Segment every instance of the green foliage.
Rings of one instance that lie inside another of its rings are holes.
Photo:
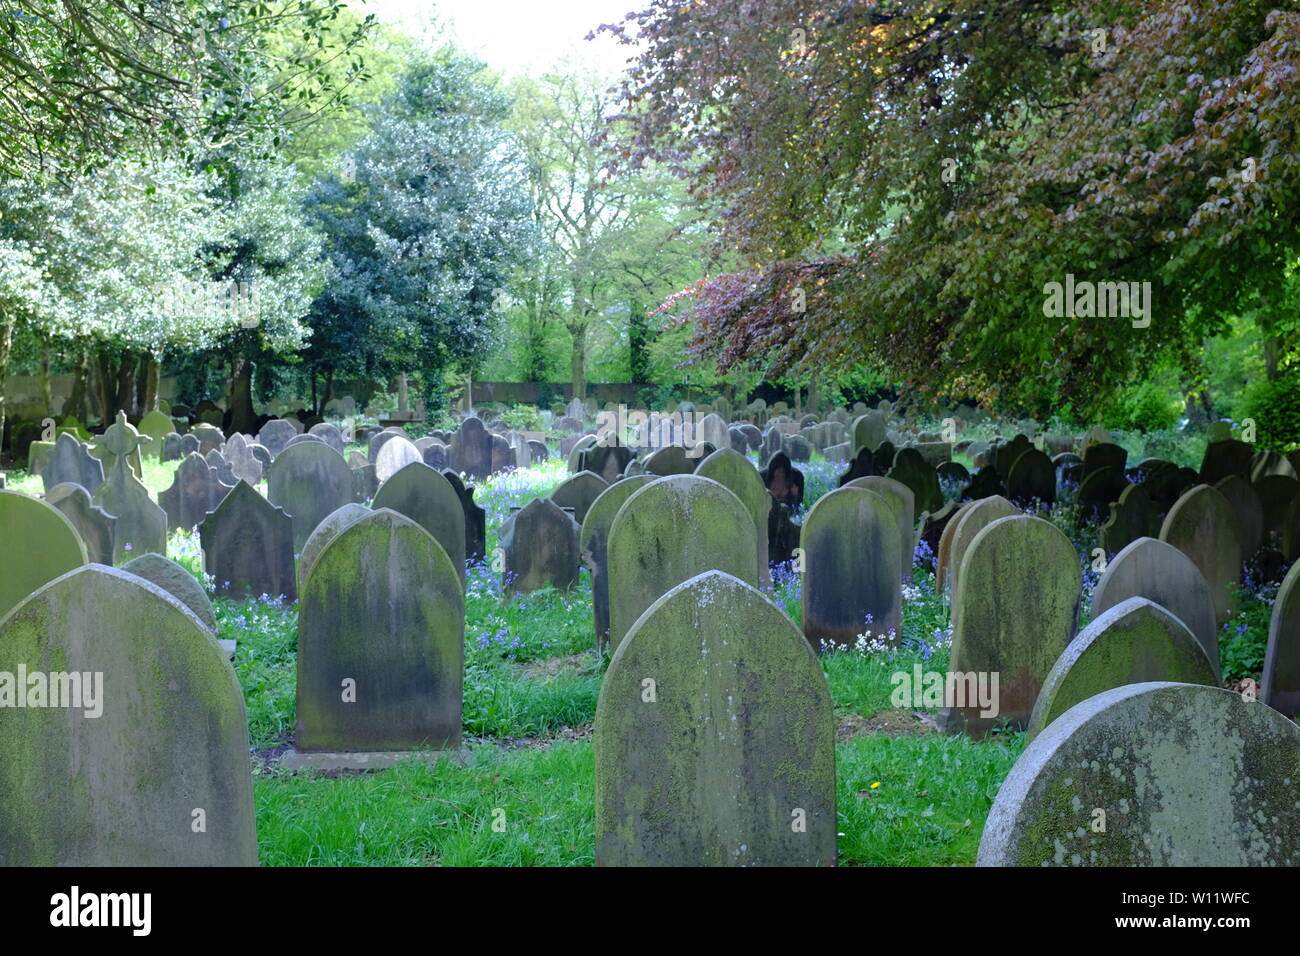
[[[1149,432],[1169,429],[1178,421],[1182,408],[1182,402],[1176,394],[1172,394],[1163,383],[1144,379],[1140,384],[1123,391],[1104,419],[1107,428]]]
[[[1275,380],[1260,379],[1248,389],[1243,409],[1245,418],[1253,418],[1256,424],[1258,443],[1262,446],[1284,451],[1300,447],[1300,363],[1286,370]]]
[[[529,405],[511,405],[502,411],[500,415],[501,424],[507,429],[516,430],[540,430],[543,423],[539,408]]]

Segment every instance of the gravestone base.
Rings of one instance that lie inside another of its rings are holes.
[[[278,759],[278,767],[289,770],[342,770],[359,771],[391,769],[403,761],[411,761],[432,765],[443,759],[449,759],[463,765],[469,760],[468,748],[450,750],[354,752],[301,752],[294,750],[287,751]]]

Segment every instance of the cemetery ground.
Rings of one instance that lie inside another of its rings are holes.
[[[596,653],[592,633],[592,587],[585,568],[572,592],[545,588],[520,597],[504,594],[500,572],[490,567],[498,529],[512,507],[549,494],[568,475],[562,455],[543,463],[493,476],[480,484],[475,498],[487,512],[487,562],[470,564],[465,584],[464,762],[408,763],[378,772],[290,772],[276,767],[276,758],[291,746],[295,717],[297,604],[270,597],[237,601],[222,597],[223,581],[204,580],[198,534],[172,533],[167,553],[204,582],[213,598],[220,637],[238,641],[234,664],[248,708],[260,863],[265,866],[414,865],[589,865],[595,862],[593,718],[608,657]],[[934,557],[922,542],[914,557],[913,580],[905,587],[901,646],[887,649],[865,625],[857,647],[828,651],[820,656],[835,707],[840,865],[973,865],[987,814],[1002,782],[1025,746],[1025,733],[1001,730],[980,741],[938,731],[935,710],[894,706],[892,673],[947,669],[951,633],[948,601],[934,587]],[[1276,585],[1261,585],[1248,574],[1235,615],[1220,635],[1224,684],[1260,676]],[[1088,622],[1090,595],[1098,577],[1089,564],[1095,525],[1081,525],[1066,486],[1062,500],[1037,512],[1065,532],[1078,549],[1084,583],[1080,629]],[[845,466],[816,456],[802,465],[808,486],[802,514],[831,489]],[[788,565],[777,567],[768,595],[800,625],[800,575]],[[177,462],[145,461],[144,482],[155,495],[171,483]],[[1175,463],[1196,465],[1205,443],[1188,439],[1165,452]],[[8,488],[40,494],[40,479],[13,471]]]

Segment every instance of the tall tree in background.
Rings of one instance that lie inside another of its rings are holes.
[[[757,363],[770,372],[882,362],[916,389],[1014,400],[1041,412],[1063,400],[1083,412],[1164,358],[1195,354],[1235,311],[1256,306],[1280,353],[1295,350],[1283,319],[1287,270],[1300,253],[1300,126],[1300,12],[1253,0],[1157,0],[1137,6],[1097,0],[979,2],[963,0],[846,4],[812,0],[659,0],[612,30],[645,44],[622,89],[630,133],[617,138],[615,165],[634,167],[651,160],[672,164],[717,211],[718,242],[740,254],[745,268],[704,285],[692,310],[699,349],[727,365]],[[1056,317],[1044,313],[1044,287],[1070,274],[1078,280],[1153,283],[1151,326],[1136,329],[1124,318]]]

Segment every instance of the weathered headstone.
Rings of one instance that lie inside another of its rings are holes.
[[[574,508],[574,518],[580,526],[586,516],[591,505],[600,494],[609,487],[609,482],[593,472],[581,471],[562,482],[549,496],[560,508]]]
[[[1235,586],[1240,582],[1241,566],[1240,533],[1236,517],[1227,499],[1211,485],[1199,485],[1184,494],[1173,506],[1163,522],[1159,537],[1187,555],[1202,573],[1210,587],[1217,619],[1222,622],[1235,608]]]
[[[486,512],[473,499],[474,486],[465,484],[457,473],[449,469],[443,472],[443,476],[447,479],[460,500],[465,521],[466,545],[465,549],[466,559],[473,562],[483,560],[485,556],[486,540]]]
[[[262,464],[253,453],[243,434],[236,433],[228,439],[225,446],[224,455],[230,464],[231,472],[235,478],[254,486],[260,482],[263,474]]]
[[[1119,445],[1104,441],[1086,445],[1083,455],[1082,481],[1096,471],[1105,468],[1113,468],[1123,474],[1127,460],[1127,450]]]
[[[853,647],[859,636],[870,630],[870,639],[896,643],[901,635],[902,598],[901,585],[899,506],[883,494],[851,484],[821,497],[811,508],[803,524],[801,539],[805,565],[801,588],[804,632],[814,651],[826,645]]]
[[[914,495],[914,513],[936,511],[944,505],[944,499],[934,468],[926,462],[914,448],[903,448],[898,451],[888,472],[888,477],[908,487]]]
[[[64,483],[52,487],[45,497],[46,502],[60,511],[74,526],[85,545],[89,561],[109,565],[113,563],[114,518],[102,509],[94,505],[86,489],[74,483]]]
[[[1006,480],[1007,498],[1023,506],[1035,500],[1047,504],[1055,503],[1056,497],[1056,469],[1048,455],[1031,446],[1015,458],[1010,466]]]
[[[271,503],[284,509],[293,521],[295,550],[299,550],[319,521],[343,505],[353,501],[354,487],[353,474],[342,457],[323,443],[313,442],[297,445],[282,452],[275,460],[268,474],[268,497]]]
[[[297,599],[297,588],[294,575],[294,546],[292,521],[284,511],[272,504],[245,482],[240,481],[203,521],[199,528],[206,573],[213,576],[217,595],[237,600],[264,595],[282,596],[289,600]]]
[[[1000,496],[995,495],[972,502],[969,507],[964,508],[957,519],[950,545],[949,558],[945,565],[949,594],[955,598],[960,571],[965,553],[980,531],[995,520],[1020,513],[1013,504]],[[938,584],[944,584],[941,577]]]
[[[766,467],[759,473],[763,483],[773,498],[793,509],[802,505],[804,494],[804,474],[794,467],[787,455],[778,451],[770,457]]]
[[[164,446],[164,440],[167,435],[175,431],[175,425],[169,416],[156,409],[143,415],[136,429],[143,435],[148,437],[149,442],[141,447],[141,451],[144,456],[156,461],[161,459]]]
[[[581,526],[579,545],[583,563],[591,573],[593,601],[593,613],[598,651],[603,651],[608,642],[610,622],[607,553],[609,530],[619,509],[631,494],[650,481],[656,480],[656,476],[641,475],[622,479],[607,487],[591,505]]]
[[[1260,689],[1260,698],[1267,704],[1289,718],[1300,716],[1300,561],[1293,565],[1281,584],[1274,604]]]
[[[306,579],[320,554],[346,527],[372,513],[372,509],[358,503],[348,503],[327,516],[319,523],[303,546],[299,556],[297,580],[300,587]]]
[[[845,487],[865,488],[889,499],[898,524],[900,553],[899,569],[903,579],[911,581],[915,551],[915,532],[916,520],[915,497],[911,489],[894,479],[881,476],[868,476],[850,481]]]
[[[888,423],[887,415],[878,411],[865,414],[854,420],[852,427],[852,443],[856,451],[865,448],[873,452],[885,440]]]
[[[167,514],[150,496],[148,490],[138,479],[130,466],[132,456],[138,457],[138,447],[143,440],[127,421],[125,413],[119,411],[116,422],[100,437],[100,444],[112,466],[104,482],[93,495],[93,503],[114,517],[114,562],[118,563],[148,552],[166,554]]]
[[[35,497],[11,490],[0,490],[0,580],[0,618],[34,591],[60,576],[89,562],[86,547],[74,526],[60,510]]]
[[[1045,679],[1026,730],[1029,741],[1070,708],[1095,695],[1122,685],[1151,681],[1171,681],[1218,686],[1218,669],[1187,625],[1163,607],[1141,597],[1131,597],[1098,615],[1070,642]]]
[[[948,700],[938,722],[948,733],[964,731],[977,739],[1005,721],[1018,730],[1026,725],[1047,674],[1076,633],[1081,583],[1079,559],[1069,539],[1050,522],[1023,514],[995,520],[978,532],[961,559],[952,606],[953,636],[950,670],[960,676],[955,686],[965,690],[964,700]],[[998,675],[991,708],[972,693],[984,678],[992,685],[993,675]]]
[[[257,443],[267,448],[273,459],[277,457],[291,439],[299,433],[292,423],[282,419],[272,419],[264,424],[257,435]]]
[[[1157,514],[1142,484],[1130,484],[1121,493],[1118,500],[1110,505],[1111,516],[1098,530],[1100,547],[1109,554],[1117,554],[1135,540],[1157,533]]]
[[[836,862],[836,789],[833,709],[823,670],[798,630],[783,613],[746,582],[717,570],[689,578],[655,601],[616,650],[603,682],[595,720],[597,865],[606,866],[649,865],[673,866],[832,865]]]
[[[492,474],[492,436],[484,427],[483,423],[475,418],[467,418],[452,437],[448,452],[448,459],[451,470],[482,480]]]
[[[567,590],[576,586],[580,564],[579,537],[580,528],[572,516],[551,498],[539,498],[531,501],[503,524],[499,537],[504,557],[503,585],[507,593],[528,593],[546,586]]]
[[[759,576],[760,587],[770,585],[771,577],[769,564],[768,537],[766,531],[769,513],[773,499],[757,469],[745,456],[731,449],[723,448],[709,455],[697,466],[695,474],[717,481],[733,492],[745,505],[754,520],[758,546]]]
[[[681,445],[670,445],[659,449],[647,457],[645,461],[646,473],[662,477],[676,475],[687,475],[693,473],[695,467],[701,459],[689,457],[686,450]]]
[[[165,591],[189,609],[211,633],[216,634],[218,629],[212,604],[204,589],[190,572],[175,562],[159,554],[148,553],[124,563],[121,570],[146,580]]]
[[[1252,485],[1260,499],[1263,510],[1265,532],[1281,529],[1288,510],[1293,502],[1300,497],[1300,481],[1279,475],[1269,475],[1261,478]]]
[[[375,463],[376,476],[381,486],[409,464],[416,463],[423,464],[423,455],[409,440],[401,436],[397,436],[385,443],[379,451]]]
[[[104,470],[101,461],[90,454],[89,449],[70,433],[64,432],[57,436],[53,448],[41,470],[41,477],[47,492],[59,484],[70,483],[80,485],[93,495],[104,481]]]
[[[638,616],[664,593],[687,579],[708,570],[726,571],[757,587],[757,544],[752,520],[741,499],[716,481],[693,475],[679,475],[656,480],[635,491],[620,508],[609,531],[608,552],[611,645],[616,648]]]
[[[343,433],[336,425],[326,422],[322,422],[312,426],[307,433],[319,438],[341,455],[345,454],[346,448]]]
[[[1229,475],[1238,475],[1249,480],[1251,460],[1255,450],[1251,444],[1235,439],[1229,439],[1209,443],[1206,448],[1200,470],[1200,480],[1202,484],[1213,485]]]
[[[460,499],[446,478],[421,462],[412,462],[401,469],[380,487],[374,497],[372,509],[388,508],[417,522],[437,540],[457,570],[463,584],[465,569],[465,518]],[[392,447],[392,442],[384,448]]]
[[[382,751],[456,748],[460,743],[464,657],[464,606],[460,582],[452,563],[436,540],[415,522],[390,510],[378,510],[348,525],[324,548],[304,581],[301,595],[297,669],[297,746],[304,751]]]
[[[204,458],[195,453],[186,457],[177,469],[172,485],[159,494],[159,502],[166,513],[169,530],[191,530],[204,520],[208,513],[212,512],[234,486],[222,483],[217,473]]]
[[[256,865],[257,853],[246,716],[240,684],[215,640],[188,608],[154,585],[125,572],[93,564],[60,577],[31,596],[0,628],[0,672],[32,674],[58,668],[61,692],[80,695],[62,705],[4,709],[5,730],[0,739],[0,866],[167,866]]]
[[[1213,486],[1227,500],[1235,515],[1240,536],[1240,561],[1244,563],[1254,556],[1263,544],[1265,535],[1263,503],[1247,480],[1239,475],[1228,475]]]
[[[1217,866],[1300,865],[1300,804],[1295,795],[1296,766],[1300,765],[1300,729],[1275,711],[1223,689],[1187,684],[1153,682],[1127,685],[1096,695],[1072,708],[1047,727],[1022,754],[1003,783],[986,822],[977,859],[981,866]]]

